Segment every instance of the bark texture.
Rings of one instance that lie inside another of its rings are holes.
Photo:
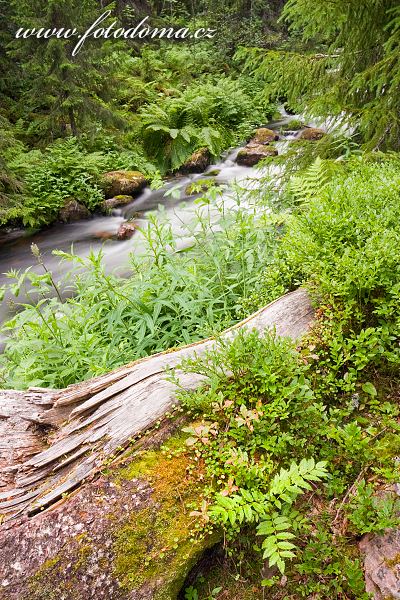
[[[175,402],[176,385],[168,379],[166,369],[178,366],[183,359],[201,355],[215,347],[215,340],[209,340],[149,357],[97,378],[59,390],[32,389],[26,392],[0,391],[0,518],[4,519],[0,531],[0,598],[10,600],[95,599],[174,600],[187,573],[206,547],[216,542],[211,537],[199,543],[190,541],[190,519],[183,506],[199,492],[188,483],[185,460],[177,457],[167,464],[158,451],[149,451],[138,467],[137,439],[171,410]],[[298,290],[279,299],[223,334],[226,339],[232,338],[242,328],[264,330],[274,327],[278,335],[298,338],[309,330],[314,315],[307,292]],[[199,385],[201,377],[178,372],[179,384],[190,390]],[[154,557],[154,566],[141,564],[146,556]],[[117,463],[114,458],[126,449]]]
[[[364,557],[364,563],[366,590],[374,600],[400,599],[400,529],[393,529],[381,535],[371,534],[366,535],[360,543],[360,549]]]

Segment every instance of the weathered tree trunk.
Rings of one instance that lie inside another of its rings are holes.
[[[175,401],[176,384],[169,380],[166,369],[179,366],[184,358],[200,356],[215,346],[215,340],[211,339],[155,355],[118,369],[106,375],[60,390],[32,389],[26,392],[0,391],[0,509],[4,522],[0,530],[0,598],[15,600],[103,598],[122,599],[174,599],[185,575],[204,547],[213,543],[212,538],[199,543],[191,543],[186,529],[190,520],[184,509],[184,500],[196,493],[186,481],[186,463],[178,458],[165,465],[161,454],[153,453],[150,461],[138,466],[134,452],[139,436],[169,412]],[[297,339],[309,329],[314,317],[307,292],[298,290],[279,299],[223,334],[224,339],[230,339],[243,327],[261,332],[274,327],[278,335]],[[155,571],[139,569],[137,561],[155,553],[164,557],[165,536],[182,535],[186,530],[187,538],[182,538],[165,565],[159,557]],[[183,373],[177,369],[176,374],[182,387],[192,389],[199,385],[202,377]],[[124,455],[124,464],[111,463],[113,456],[129,447],[133,448]]]

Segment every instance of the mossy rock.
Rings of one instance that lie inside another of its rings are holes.
[[[65,200],[64,206],[60,210],[58,216],[58,220],[64,223],[68,223],[80,220],[90,218],[90,212],[87,207],[82,204],[74,199],[69,198]]]
[[[188,475],[188,459],[184,452],[171,457],[158,451],[147,451],[140,460],[131,464],[117,475],[117,481],[130,480],[143,477],[152,483],[154,503],[135,513],[127,524],[116,532],[114,543],[114,571],[124,590],[153,589],[153,600],[175,600],[188,574],[206,549],[214,545],[220,538],[220,533],[208,534],[201,536],[195,535],[194,530],[195,521],[191,513],[190,506],[197,503],[199,496],[199,487]],[[182,446],[182,441],[178,436],[169,441],[168,447],[173,452]]]
[[[214,186],[216,182],[214,178],[209,178],[207,179],[201,179],[193,182],[187,185],[185,189],[185,195],[190,196],[195,195],[207,192],[210,188]]]
[[[317,141],[319,140],[326,135],[326,131],[325,133],[322,129],[309,127],[303,130],[298,138],[302,140],[313,141]]]
[[[130,195],[118,195],[111,198],[107,199],[102,203],[101,207],[104,212],[109,213],[111,210],[120,206],[124,206],[132,202],[134,198]]]
[[[236,160],[237,164],[244,166],[252,167],[259,163],[262,160],[269,157],[277,156],[278,154],[277,149],[270,145],[264,146],[265,145],[251,146],[247,145],[244,149],[240,150],[237,156]]]
[[[204,176],[209,177],[216,177],[220,174],[221,170],[222,169],[214,169],[209,171],[205,173],[204,172]]]
[[[272,130],[268,128],[260,128],[256,129],[253,137],[248,144],[261,145],[266,145],[270,143],[279,139],[279,134]]]
[[[168,439],[168,452],[162,449],[154,449],[154,438],[163,432],[154,432],[149,440],[153,448],[139,452],[135,446],[123,453],[120,459],[103,468],[102,475],[87,483],[52,509],[39,514],[32,519],[14,524],[13,528],[3,530],[0,569],[3,585],[0,594],[0,599],[27,600],[96,600],[102,599],[125,600],[136,598],[143,600],[175,600],[188,574],[206,549],[220,540],[220,532],[199,534],[197,518],[190,513],[201,503],[204,485],[190,468],[192,463],[183,439],[180,435]],[[17,572],[13,567],[16,563],[21,567]]]
[[[209,165],[211,161],[211,155],[209,149],[206,147],[202,147],[192,153],[192,154],[179,169],[179,173],[183,174],[194,173],[202,173]]]
[[[147,183],[146,177],[140,171],[129,171],[121,170],[119,171],[114,171],[108,172],[103,175],[103,187],[106,198],[109,199],[121,196],[132,196],[137,194],[144,188]]]

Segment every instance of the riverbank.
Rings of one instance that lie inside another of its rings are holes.
[[[146,229],[148,221],[145,215],[162,207],[163,215],[170,221],[173,233],[177,237],[183,236],[182,225],[189,224],[197,209],[196,199],[201,196],[201,184],[198,192],[194,194],[190,187],[205,179],[214,185],[221,187],[225,196],[229,194],[229,187],[236,182],[243,188],[243,193],[257,188],[257,183],[263,176],[263,171],[258,169],[256,164],[252,167],[237,164],[237,156],[244,146],[240,146],[234,150],[226,152],[220,161],[208,165],[202,173],[181,174],[171,178],[161,187],[154,189],[147,187],[128,203],[114,209],[107,215],[94,215],[90,218],[66,224],[56,224],[32,235],[25,235],[20,238],[16,237],[0,248],[0,285],[7,285],[10,279],[5,275],[11,268],[23,271],[28,268],[39,274],[43,270],[31,252],[31,244],[37,245],[47,269],[51,271],[56,282],[60,282],[68,273],[70,266],[51,253],[55,249],[69,253],[73,245],[73,251],[76,256],[84,259],[91,252],[102,252],[104,266],[109,273],[116,269],[121,276],[130,272],[129,257],[130,253],[140,254],[143,250],[143,236],[137,227]],[[281,140],[273,141],[279,153],[284,153],[288,143],[300,136],[303,129],[299,128],[299,121],[297,117],[286,113],[282,108],[281,118],[267,124]],[[133,220],[135,224],[135,232],[130,239],[118,239],[118,231]],[[2,321],[10,315],[12,310],[4,301],[0,309],[0,317]],[[184,235],[178,244],[183,247],[191,243],[191,234],[185,239]],[[19,302],[27,299],[26,291],[20,290]],[[296,130],[287,128],[291,121],[295,124]],[[201,168],[205,163],[198,163],[190,168]],[[8,292],[5,299],[9,301],[12,297]],[[259,154],[258,161],[263,157]]]
[[[158,422],[145,439],[146,447],[141,446],[143,434],[96,467],[102,472],[50,512],[42,511],[21,523],[42,539],[35,523],[46,523],[49,516],[70,514],[92,541],[85,545],[85,560],[52,545],[43,572],[38,571],[34,590],[60,589],[68,574],[66,557],[83,576],[99,562],[91,524],[82,519],[75,500],[95,489],[120,491],[113,507],[150,479],[145,503],[119,511],[121,517],[100,534],[111,540],[106,569],[111,584],[127,599],[141,584],[166,594],[169,600],[196,594],[205,599],[210,585],[242,600],[260,598],[266,589],[274,600],[318,593],[323,598],[366,600],[372,585],[391,585],[394,534],[387,530],[398,526],[398,500],[392,485],[398,474],[399,272],[396,250],[400,241],[399,226],[400,163],[397,156],[355,156],[336,162],[318,160],[281,190],[280,208],[274,210],[259,191],[267,192],[267,182],[258,183],[258,194],[244,198],[240,189],[230,205],[212,187],[197,205],[200,215],[191,231],[196,241],[182,253],[167,222],[149,217],[147,252],[132,261],[136,275],[125,280],[105,275],[100,259],[92,258],[86,273],[69,278],[76,286],[75,299],[36,303],[15,318],[12,341],[6,352],[9,385],[58,387],[105,372],[136,357],[195,341],[229,326],[298,284],[307,287],[316,308],[314,325],[308,335],[293,343],[272,333],[240,335],[228,344],[219,339],[213,352],[177,367],[188,380],[204,381],[199,389],[174,389],[170,401],[181,406],[164,418],[167,431],[162,449],[157,447]],[[101,418],[114,425],[121,405],[115,393],[132,400],[117,372],[109,387],[98,391],[99,379],[86,383],[95,395],[73,410],[73,424],[70,455],[62,448],[61,467],[73,473],[82,460],[89,465],[98,450]],[[160,397],[146,360],[128,368],[146,369],[138,379],[145,390],[125,421],[131,425],[138,409],[147,410],[147,399]],[[203,560],[179,551],[208,539],[226,540]],[[29,393],[49,398],[62,392],[32,389]],[[52,428],[42,459],[52,459]],[[175,486],[168,486],[176,465],[183,465]],[[171,513],[184,515],[184,529],[171,520]],[[73,443],[91,438],[81,454]],[[108,503],[96,505],[101,520]],[[163,587],[165,571],[174,588]],[[62,393],[73,399],[76,386]],[[60,476],[52,461],[50,477]],[[262,556],[272,542],[275,553]],[[216,208],[219,220],[207,217]],[[164,466],[155,476],[154,463]],[[69,264],[83,264],[66,255]],[[366,583],[361,566],[365,556]],[[194,494],[181,493],[188,485]],[[100,438],[107,445],[111,435]]]

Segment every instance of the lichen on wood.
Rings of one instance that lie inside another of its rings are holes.
[[[167,442],[172,453],[159,448],[152,448],[139,452],[134,448],[129,449],[116,462],[109,465],[102,476],[84,486],[69,498],[33,519],[24,518],[12,526],[6,523],[1,534],[3,552],[0,564],[0,598],[6,600],[79,600],[83,598],[174,600],[190,569],[205,549],[218,540],[218,534],[199,537],[194,534],[194,518],[190,515],[192,502],[196,502],[201,494],[197,478],[193,478],[188,470],[189,462],[182,439],[176,435]],[[169,435],[169,428],[164,428],[161,438]]]
[[[152,356],[94,379],[70,386],[64,390],[31,390],[17,395],[17,401],[23,408],[16,416],[7,416],[1,424],[5,459],[0,456],[0,484],[6,489],[0,496],[0,512],[8,519],[19,514],[33,515],[51,506],[66,494],[74,490],[101,468],[105,458],[126,447],[135,437],[158,421],[175,403],[176,383],[170,380],[167,373],[169,368],[177,368],[184,359],[202,356],[217,346],[214,338]],[[300,289],[277,300],[222,334],[223,339],[232,339],[240,329],[256,329],[261,332],[274,327],[278,335],[297,338],[308,330],[313,320],[313,311],[306,291]],[[195,389],[203,379],[200,375],[183,373],[178,368],[176,374],[182,388]],[[52,428],[47,449],[41,436],[34,436],[30,425]],[[1,391],[0,396],[0,407],[16,397],[16,391]],[[14,444],[25,445],[21,463],[10,450]],[[38,444],[29,456],[29,450],[32,446],[32,435]],[[15,436],[15,427],[20,434]]]
[[[188,573],[205,549],[217,542],[219,533],[199,535],[190,509],[201,499],[202,489],[199,479],[193,479],[180,436],[169,439],[170,450],[166,454],[158,447],[164,439],[171,438],[178,416],[168,416],[176,402],[176,382],[167,376],[167,369],[172,366],[181,387],[194,390],[204,378],[180,371],[179,366],[183,359],[198,357],[217,346],[214,338],[179,349],[159,354],[126,366],[106,375],[60,390],[4,391],[0,393],[0,406],[17,406],[15,414],[8,413],[2,423],[3,453],[0,475],[4,491],[0,495],[0,510],[6,517],[0,529],[0,600],[7,600],[95,600],[174,600]],[[274,327],[278,335],[297,338],[308,331],[313,321],[313,311],[306,291],[299,290],[276,301],[222,334],[229,341],[243,328],[261,331]]]

